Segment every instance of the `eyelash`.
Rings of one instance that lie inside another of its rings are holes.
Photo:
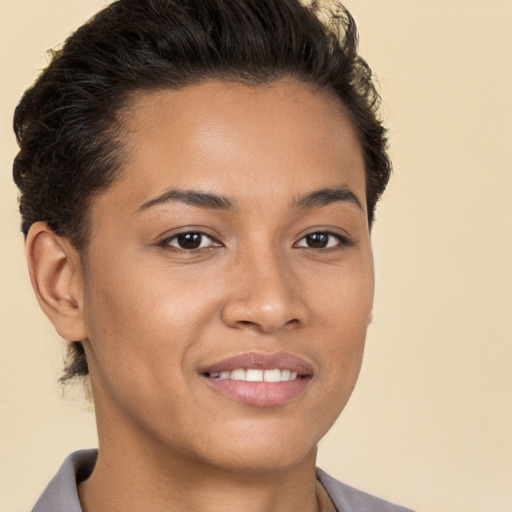
[[[320,251],[334,249],[337,247],[348,247],[354,243],[347,237],[332,231],[320,230],[318,231],[314,231],[306,234],[293,244],[293,247],[311,249]],[[172,245],[170,242],[177,241],[179,236],[194,235],[198,235],[203,238],[205,237],[211,240],[211,244],[217,244],[221,245],[221,243],[210,234],[200,230],[190,230],[177,233],[162,240],[158,245],[163,248],[172,247],[173,249],[189,253],[192,253],[205,250],[215,246],[216,245],[208,245],[207,247],[187,248],[180,247],[176,245]],[[336,239],[338,243],[334,246],[329,246],[329,240],[326,247],[311,247],[303,245],[297,245],[301,242],[312,235],[325,235]],[[201,244],[204,242],[201,239]]]
[[[308,233],[302,237],[299,241],[294,244],[296,247],[298,243],[304,240],[308,237],[315,235],[326,235],[333,238],[337,240],[338,243],[334,246],[329,247],[329,246],[325,247],[317,248],[305,246],[301,246],[306,248],[319,250],[326,250],[333,249],[337,247],[346,247],[351,246],[353,242],[347,237],[335,232],[326,230],[318,230],[320,231],[315,231]]]
[[[162,240],[158,245],[162,247],[171,247],[174,249],[186,252],[193,252],[200,251],[205,249],[209,249],[211,247],[200,247],[196,248],[188,249],[182,247],[171,245],[171,241],[178,240],[178,237],[182,236],[191,235],[199,235],[204,238],[205,237],[211,240],[212,243],[220,244],[220,242],[214,238],[211,234],[204,232],[200,230],[190,230],[177,233],[173,235]]]

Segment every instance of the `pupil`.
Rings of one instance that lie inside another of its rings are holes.
[[[319,248],[323,248],[327,246],[328,240],[328,235],[321,233],[312,233],[314,234],[307,235],[306,240],[309,247]]]
[[[202,235],[198,233],[187,233],[178,235],[178,243],[181,248],[186,249],[195,249],[200,247],[201,243],[201,239]]]

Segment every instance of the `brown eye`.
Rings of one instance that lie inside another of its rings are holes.
[[[186,234],[181,234],[176,237],[176,240],[179,247],[183,249],[196,249],[200,247],[202,242],[203,235],[196,233],[184,233]]]
[[[329,235],[325,233],[312,233],[314,234],[306,235],[305,239],[307,246],[313,248],[323,248],[327,247],[329,240]]]
[[[347,246],[351,243],[344,237],[338,234],[329,232],[314,232],[305,236],[296,243],[294,247],[317,249],[324,249]]]
[[[160,245],[165,246],[169,246],[184,250],[193,250],[211,247],[215,244],[214,240],[209,236],[200,232],[184,232],[173,236],[163,241]]]

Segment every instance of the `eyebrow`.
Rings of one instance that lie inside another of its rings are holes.
[[[180,202],[201,208],[208,209],[215,209],[229,211],[234,210],[234,205],[228,198],[214,194],[191,190],[169,189],[159,196],[144,203],[136,212],[144,211],[154,206],[164,204],[171,202]],[[329,205],[336,202],[345,202],[352,203],[362,211],[364,211],[362,204],[356,195],[346,186],[325,188],[312,192],[300,197],[294,202],[294,206],[300,209],[310,209]]]
[[[171,202],[180,202],[201,208],[209,209],[232,210],[234,209],[234,205],[228,198],[209,193],[201,192],[190,190],[169,189],[159,196],[144,203],[137,211],[140,212],[148,209],[154,206]]]
[[[342,187],[328,188],[324,188],[310,193],[299,198],[296,203],[296,206],[301,209],[307,209],[326,206],[336,202],[346,202],[351,203],[363,212],[364,210],[361,202],[358,198],[347,186],[340,186]]]

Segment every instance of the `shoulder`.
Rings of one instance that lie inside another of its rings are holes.
[[[397,505],[391,503],[349,486],[337,480],[326,473],[322,469],[317,469],[317,477],[320,482],[328,494],[338,511],[343,512],[412,512],[410,509]]]
[[[32,510],[32,512],[82,512],[79,500],[77,488],[77,483],[85,479],[91,474],[97,459],[97,450],[93,449],[89,450],[81,450],[73,453],[66,458],[56,475],[50,482]]]

